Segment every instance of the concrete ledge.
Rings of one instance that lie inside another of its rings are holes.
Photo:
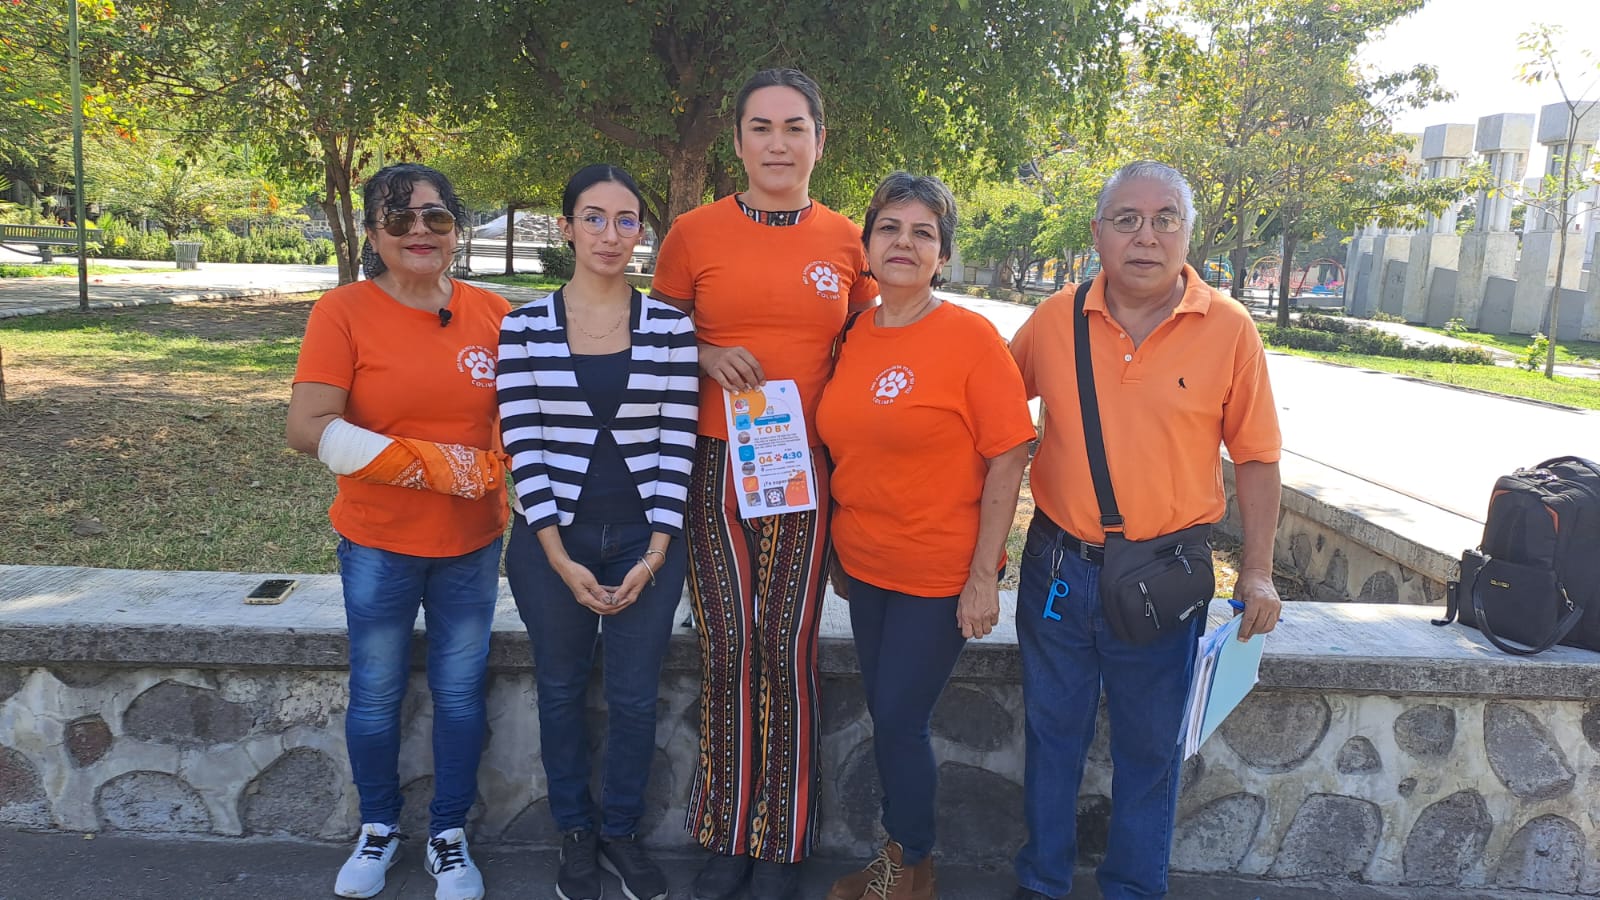
[[[56,567],[0,566],[0,663],[12,665],[75,664],[154,667],[345,669],[347,648],[339,578],[333,575],[299,575],[299,588],[280,606],[250,606],[240,600],[260,579],[281,574],[142,571]],[[1600,654],[1563,646],[1531,658],[1510,657],[1494,648],[1474,628],[1430,626],[1439,608],[1413,605],[1291,602],[1283,625],[1269,640],[1261,674],[1263,686],[1282,689],[1461,696],[1529,697],[1582,700],[1600,695]],[[1001,627],[989,638],[968,644],[953,678],[958,681],[1018,684],[1021,676],[1015,641],[1014,596],[1005,592]],[[532,668],[526,635],[503,580],[491,648],[490,667],[503,672],[526,672]],[[824,610],[820,663],[825,676],[858,674],[845,603],[830,594]],[[683,605],[666,666],[671,673],[698,674],[701,653]],[[423,631],[419,621],[415,663],[421,669]],[[1212,609],[1213,623],[1230,614],[1220,601]]]

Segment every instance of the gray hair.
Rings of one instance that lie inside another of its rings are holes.
[[[876,218],[883,208],[909,201],[916,201],[928,209],[935,217],[939,231],[940,255],[947,259],[953,257],[953,238],[958,219],[955,199],[949,188],[935,176],[916,176],[904,171],[896,171],[885,178],[875,191],[865,214],[862,240],[864,247],[868,243]]]
[[[1197,214],[1194,204],[1192,188],[1184,176],[1176,169],[1163,163],[1147,160],[1142,160],[1125,164],[1107,179],[1099,195],[1095,215],[1097,219],[1102,217],[1112,194],[1125,183],[1145,179],[1155,181],[1177,192],[1182,206],[1181,211],[1186,225],[1191,234],[1197,223]]]

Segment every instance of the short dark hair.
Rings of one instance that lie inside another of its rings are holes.
[[[413,163],[401,163],[383,167],[368,179],[362,190],[364,228],[371,230],[378,228],[378,216],[381,209],[406,207],[410,205],[412,191],[417,183],[424,182],[433,186],[438,192],[445,207],[455,218],[458,234],[463,228],[466,215],[465,207],[448,179],[442,172],[424,165]],[[382,274],[387,268],[371,243],[370,239],[364,239],[361,251],[361,267],[369,279]]]
[[[908,201],[915,201],[927,208],[935,217],[939,231],[940,253],[946,260],[952,258],[954,234],[958,219],[955,198],[949,188],[935,176],[918,176],[902,171],[896,171],[885,178],[874,192],[865,215],[862,237],[863,246],[867,246],[876,219],[883,208]],[[932,283],[936,285],[942,281],[936,273]]]
[[[644,198],[634,179],[625,170],[610,164],[601,163],[588,165],[580,169],[570,177],[564,188],[562,198],[562,215],[570,221],[574,215],[578,199],[584,191],[598,183],[613,182],[621,185],[634,195],[638,203],[638,211],[642,217],[645,206]],[[573,248],[573,242],[567,241],[569,248]]]
[[[735,133],[740,133],[748,98],[756,91],[768,87],[788,87],[798,92],[805,98],[819,138],[825,126],[823,105],[818,84],[803,72],[792,68],[772,68],[759,71],[750,77],[739,90],[735,100]]]
[[[364,213],[363,224],[369,229],[378,227],[378,215],[381,209],[406,207],[410,205],[412,191],[417,183],[424,182],[434,187],[440,195],[442,204],[455,217],[457,232],[463,228],[466,214],[464,205],[447,177],[436,169],[418,163],[400,163],[384,167],[368,179],[362,190]]]

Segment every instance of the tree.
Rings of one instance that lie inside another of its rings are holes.
[[[25,185],[35,196],[48,196],[53,185],[71,182],[71,99],[68,74],[67,5],[51,0],[15,0],[0,4],[0,107],[0,172]],[[114,78],[117,73],[92,63],[97,57],[87,58],[82,78],[86,127],[103,129],[126,128],[125,110],[110,93],[96,84],[100,77]],[[121,26],[112,0],[79,0],[80,46],[101,48],[116,47]]]
[[[1547,175],[1540,190],[1525,199],[1525,203],[1553,217],[1557,235],[1556,271],[1543,319],[1545,333],[1550,335],[1544,369],[1546,379],[1553,379],[1562,285],[1569,232],[1594,206],[1593,202],[1578,204],[1573,202],[1577,194],[1600,181],[1600,154],[1588,161],[1587,180],[1579,170],[1586,161],[1570,158],[1584,121],[1591,116],[1600,116],[1600,101],[1589,99],[1600,87],[1600,62],[1592,50],[1579,51],[1582,67],[1598,73],[1586,83],[1575,83],[1571,71],[1563,72],[1565,62],[1555,46],[1562,30],[1556,26],[1541,24],[1519,37],[1519,48],[1530,56],[1520,69],[1520,78],[1527,83],[1553,82],[1561,95],[1561,102],[1566,108],[1567,131],[1564,144],[1565,151],[1551,161],[1561,169],[1559,175]]]
[[[995,284],[1009,283],[1017,290],[1021,291],[1028,269],[1052,253],[1039,251],[1037,244],[1045,219],[1044,204],[1037,192],[1016,182],[981,185],[959,206],[961,221],[957,236],[963,255],[976,259],[995,261]]]
[[[1198,219],[1189,260],[1200,269],[1216,251],[1228,247],[1236,276],[1244,271],[1248,251],[1274,229],[1282,238],[1285,271],[1291,267],[1297,245],[1364,213],[1365,218],[1420,216],[1422,199],[1439,208],[1466,182],[1436,183],[1420,188],[1392,174],[1404,139],[1394,134],[1389,119],[1399,108],[1440,98],[1434,70],[1426,66],[1373,76],[1360,70],[1355,54],[1378,30],[1421,7],[1426,0],[1190,0],[1180,6],[1156,9],[1161,57],[1145,62],[1130,86],[1125,119],[1116,122],[1117,152],[1161,159],[1185,172],[1194,187]],[[1289,278],[1279,282],[1280,297],[1289,295]],[[1241,296],[1243,278],[1234,277],[1234,295]],[[1280,318],[1286,321],[1287,305],[1280,302]]]
[[[647,218],[662,233],[676,216],[704,201],[708,185],[721,195],[737,184],[729,146],[733,96],[753,70],[794,64],[818,80],[824,90],[831,136],[817,176],[824,195],[860,196],[894,167],[939,172],[942,164],[987,148],[999,174],[1026,159],[1029,117],[1057,110],[1080,123],[1096,121],[1122,78],[1119,35],[1125,30],[1127,0],[892,0],[859,4],[769,3],[752,0],[633,0],[624,4],[572,0],[511,4],[476,0],[458,14],[483,29],[469,46],[492,57],[481,62],[456,56],[463,68],[453,80],[462,105],[512,89],[530,101],[524,120],[557,124],[582,138],[657,160],[666,185],[649,192]]]
[[[143,0],[129,9],[128,50],[116,60],[136,83],[186,105],[200,123],[214,131],[253,134],[272,145],[277,161],[298,178],[314,174],[321,185],[317,199],[332,230],[341,284],[355,279],[361,235],[356,221],[353,185],[369,162],[373,144],[414,105],[426,108],[442,68],[435,53],[418,51],[419,35],[448,30],[453,11],[448,5],[367,0],[280,0]]]
[[[231,170],[224,153],[216,150],[188,151],[171,139],[150,133],[140,138],[113,135],[95,140],[85,150],[86,191],[110,211],[134,217],[152,219],[160,224],[170,240],[182,231],[204,225],[216,225],[249,215],[254,205],[256,182]]]

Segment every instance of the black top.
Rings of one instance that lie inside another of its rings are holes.
[[[581,487],[574,518],[576,524],[644,524],[646,518],[638,487],[609,428],[618,411],[626,389],[630,372],[631,350],[624,350],[612,354],[572,356],[576,380],[600,426],[595,442],[589,468]]]

